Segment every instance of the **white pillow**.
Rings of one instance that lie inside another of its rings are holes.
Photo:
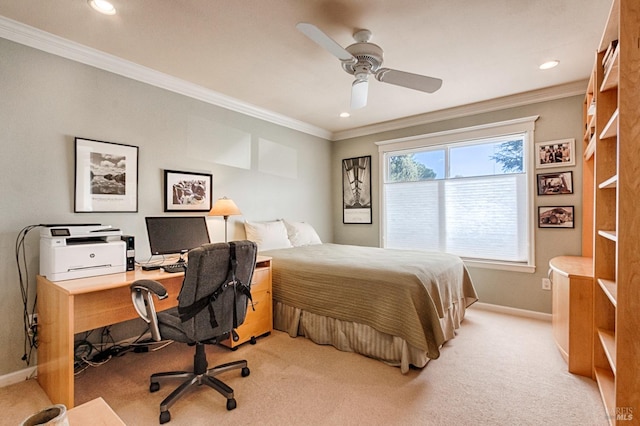
[[[304,222],[291,222],[284,220],[289,240],[294,247],[304,246],[307,245],[322,244],[322,242],[312,225]]]
[[[261,222],[253,222],[245,221],[244,225],[247,239],[256,242],[259,251],[284,248],[291,248],[292,246],[288,238],[287,231],[283,221],[277,220],[279,221]]]

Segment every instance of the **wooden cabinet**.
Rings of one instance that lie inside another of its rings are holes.
[[[612,6],[598,51],[585,102],[585,184],[593,188],[593,213],[591,235],[582,236],[592,243],[594,263],[594,343],[593,358],[594,372],[611,424],[640,424],[640,211],[637,205],[640,192],[640,2],[636,0],[613,0]],[[590,173],[594,177],[592,182],[588,181]],[[590,225],[585,221],[586,233]],[[584,210],[589,208],[585,201]]]
[[[568,364],[569,372],[592,378],[593,369],[592,364],[593,340],[593,258],[570,256],[561,256],[551,259],[549,265],[552,284],[552,322],[554,339],[563,357]]]
[[[223,341],[222,344],[232,349],[248,341],[255,343],[257,337],[271,333],[273,328],[272,287],[272,278],[271,259],[261,256],[258,260],[253,276],[251,286],[251,291],[253,302],[253,309],[250,301],[244,323],[236,329],[239,339],[236,343],[230,339]]]

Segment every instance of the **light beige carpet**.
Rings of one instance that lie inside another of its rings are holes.
[[[186,396],[171,408],[171,426],[216,424],[321,425],[392,425],[608,425],[607,419],[595,382],[569,373],[552,339],[550,323],[474,309],[470,309],[457,337],[444,346],[440,358],[429,363],[425,368],[402,375],[399,369],[356,354],[342,352],[328,346],[319,346],[304,338],[291,338],[280,331],[259,340],[256,345],[243,345],[235,352],[217,346],[208,350],[210,365],[243,358],[249,361],[251,375],[243,379],[237,370],[220,377],[235,390],[238,407],[227,412],[224,398],[211,389],[200,388]],[[176,343],[160,351],[143,354],[128,353],[98,368],[91,368],[76,379],[76,404],[101,396],[129,426],[158,424],[159,402],[176,387],[169,382],[156,393],[148,393],[148,377],[152,372],[191,368],[193,348]],[[10,413],[11,425],[43,407],[43,394],[34,380],[0,389],[0,411]],[[34,395],[30,405],[24,395]]]

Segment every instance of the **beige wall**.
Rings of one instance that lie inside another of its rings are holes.
[[[17,44],[0,38],[0,145],[2,149],[0,164],[2,187],[0,233],[0,314],[3,324],[0,328],[0,375],[26,368],[21,359],[23,353],[22,304],[14,248],[17,233],[27,225],[47,223],[79,223],[94,222],[112,225],[136,236],[136,259],[145,261],[149,255],[144,216],[175,214],[163,212],[163,169],[213,173],[215,198],[225,195],[233,199],[244,214],[230,217],[230,238],[244,238],[242,220],[269,220],[280,217],[312,222],[324,241],[331,241],[332,231],[330,208],[331,198],[330,155],[331,143],[325,140],[252,118]],[[135,213],[74,213],[74,140],[75,136],[139,146],[139,211]],[[240,136],[250,143],[249,169],[220,165],[223,153],[219,146],[227,131],[229,141]],[[26,243],[29,293],[31,302],[35,294],[35,276],[38,272],[39,238],[38,229],[29,233]],[[279,165],[258,150],[261,144],[280,149],[286,153],[287,162]],[[221,218],[209,218],[208,223],[214,241],[223,241],[224,224]],[[203,145],[211,135],[201,129],[213,129],[212,150]]]
[[[560,255],[581,255],[581,186],[582,173],[580,160],[582,152],[582,111],[583,95],[558,100],[538,103],[530,105],[417,126],[378,134],[334,142],[332,153],[332,166],[333,188],[341,188],[341,159],[368,155],[372,156],[373,225],[342,224],[342,193],[338,190],[332,192],[333,205],[334,242],[378,247],[380,239],[380,177],[378,147],[375,142],[484,124],[531,116],[539,115],[535,128],[535,141],[542,141],[575,138],[578,162],[575,167],[537,170],[537,174],[552,170],[573,171],[574,195],[535,196],[534,218],[539,205],[575,205],[576,221],[574,229],[535,229],[535,256],[536,270],[535,274],[502,271],[490,269],[469,268],[482,302],[547,313],[551,313],[551,291],[541,290],[541,278],[546,277],[550,258]]]

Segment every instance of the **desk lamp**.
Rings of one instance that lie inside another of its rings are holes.
[[[215,203],[209,213],[209,216],[223,216],[225,223],[225,242],[227,242],[227,231],[228,217],[231,215],[241,215],[242,213],[233,201],[225,196],[226,197],[219,198]]]

